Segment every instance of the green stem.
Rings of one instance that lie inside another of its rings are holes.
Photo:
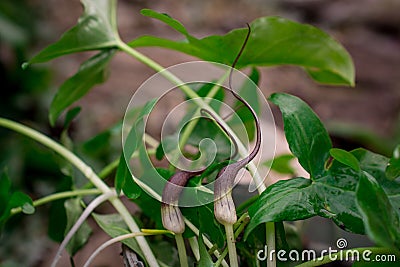
[[[120,158],[118,158],[116,159],[107,165],[99,172],[98,176],[103,180],[106,178],[118,167]],[[82,189],[88,189],[94,186],[93,185],[91,182],[89,182],[83,186],[82,185]],[[146,152],[150,155],[154,155],[156,152],[156,150],[154,149],[150,149]],[[138,151],[135,151],[132,155],[131,159],[132,158],[138,157],[139,155]]]
[[[195,119],[190,121],[185,128],[180,138],[179,146],[182,147],[186,144],[189,138],[197,124],[199,120],[198,118]],[[228,72],[220,78],[214,85],[208,93],[204,102],[208,104],[218,91],[220,87],[220,86],[230,73]],[[198,117],[197,116],[200,112],[200,108],[198,108],[196,112],[194,117]]]
[[[362,255],[366,250],[371,251],[372,254],[389,254],[394,253],[393,249],[380,247],[366,247],[364,248],[356,248],[339,251],[339,252],[324,256],[322,259],[319,258],[315,260],[308,261],[304,263],[298,265],[295,267],[310,267],[319,266],[335,261],[340,258],[340,255],[346,255],[347,252],[352,255],[354,255],[350,252],[358,252],[358,255],[360,255],[360,259],[362,259]],[[371,254],[367,256],[370,257]]]
[[[185,224],[198,236],[200,235],[200,232],[198,228],[191,222],[186,218],[184,217]],[[208,236],[203,235],[202,237],[203,237],[204,244],[210,249],[214,247],[214,246],[207,237]],[[218,258],[222,257],[218,250],[214,250],[213,254]],[[225,260],[223,258],[222,261],[221,265],[225,267],[229,267]]]
[[[61,145],[44,135],[30,128],[16,122],[11,121],[0,117],[0,126],[13,130],[30,138],[49,148],[63,157],[83,173],[85,177],[99,189],[103,193],[108,194],[111,190],[94,172],[91,168],[78,157],[70,151]],[[126,208],[118,198],[111,198],[110,201],[126,223],[129,229],[133,232],[139,232],[140,230],[138,226]],[[159,266],[156,259],[147,242],[141,235],[136,239],[140,247],[148,262],[149,266]]]
[[[240,223],[239,224],[235,223],[236,227],[236,229],[234,235],[235,241],[238,237],[243,231],[249,222],[250,221],[248,216],[247,213],[241,216],[242,220],[239,219],[238,222],[240,221]],[[218,259],[214,266],[215,267],[221,266],[220,265],[221,263],[228,253],[228,248],[225,248],[220,257],[218,257]],[[247,216],[244,216],[245,215]]]
[[[233,225],[231,224],[225,224],[225,230],[226,234],[227,244],[229,255],[230,267],[238,267],[237,252],[236,253],[235,239],[233,231]]]
[[[157,63],[151,59],[140,53],[123,42],[121,40],[118,44],[118,47],[123,51],[127,53],[156,71],[160,72],[165,78],[181,88],[181,89],[188,97],[192,98],[195,103],[201,108],[206,109],[215,117],[219,120],[221,124],[229,133],[236,142],[238,146],[238,153],[243,157],[247,155],[247,150],[243,144],[237,136],[232,130],[218,114],[214,110],[210,108],[208,104],[203,101],[192,89],[183,83],[180,79]],[[260,195],[266,188],[265,183],[264,185],[263,180],[259,174],[256,166],[252,161],[247,166],[250,173],[252,174],[255,184],[258,185],[258,191]],[[275,250],[275,231],[269,231],[267,233],[267,240],[269,243],[269,248]],[[274,255],[269,264],[268,267],[273,267],[277,266],[272,262],[276,262]],[[272,230],[273,227],[270,225],[266,227],[270,230]]]
[[[104,179],[113,173],[114,170],[118,167],[119,163],[119,159],[120,158],[116,159],[107,165],[99,172],[98,176],[102,179]]]
[[[265,224],[266,230],[266,244],[268,248],[271,248],[275,250],[276,245],[275,236],[275,223],[273,222],[268,222]],[[275,253],[271,256],[273,257],[268,257],[267,262],[267,266],[270,267],[275,267],[276,265],[276,258]]]
[[[175,234],[175,237],[177,245],[180,262],[180,266],[183,267],[188,267],[188,260],[187,258],[185,245],[184,240],[182,234]]]
[[[199,246],[196,236],[193,236],[193,237],[188,238],[189,244],[193,253],[197,262],[198,260],[199,262],[200,258]]]
[[[84,189],[82,190],[78,190],[61,192],[46,196],[37,200],[33,201],[33,207],[37,207],[42,205],[56,200],[78,196],[93,195],[102,193],[100,190],[96,189]],[[13,208],[11,211],[11,215],[17,214],[21,212],[22,212],[22,207],[16,207],[18,208]]]

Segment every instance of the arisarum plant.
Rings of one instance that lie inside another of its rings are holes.
[[[227,148],[233,144],[239,160],[217,150],[215,160],[199,171],[182,170],[171,163],[156,168],[151,164],[164,155],[171,139],[152,136],[143,125],[144,119],[157,107],[153,99],[139,109],[130,133],[135,142],[124,144],[124,151],[118,150],[118,156],[97,173],[86,162],[87,155],[82,151],[72,151],[41,133],[12,120],[0,118],[0,126],[28,137],[60,155],[70,166],[80,171],[89,181],[83,186],[72,178],[70,189],[33,200],[25,194],[12,188],[10,179],[5,173],[0,178],[0,224],[5,225],[9,218],[22,212],[26,214],[34,213],[38,207],[56,200],[63,202],[68,224],[60,231],[67,233],[60,251],[66,246],[73,263],[74,254],[89,241],[90,231],[78,230],[89,215],[111,238],[94,252],[87,264],[101,251],[115,242],[122,242],[147,266],[186,266],[194,260],[200,266],[264,266],[273,267],[282,265],[273,257],[261,262],[255,255],[266,246],[272,250],[289,248],[283,223],[319,216],[327,218],[346,231],[367,235],[376,245],[371,248],[354,248],[360,251],[370,249],[372,253],[383,253],[395,255],[398,264],[400,244],[399,224],[400,220],[400,169],[398,148],[390,159],[362,148],[350,151],[334,148],[327,131],[318,117],[305,102],[294,96],[277,92],[268,98],[282,110],[285,134],[292,154],[309,174],[310,178],[297,177],[266,186],[253,159],[260,151],[262,140],[258,111],[268,109],[267,104],[259,107],[260,97],[245,82],[239,92],[232,88],[231,74],[225,91],[222,84],[229,72],[206,82],[214,85],[197,88],[136,49],[138,47],[159,47],[185,53],[203,60],[225,65],[225,70],[252,68],[250,78],[254,86],[259,80],[258,67],[290,64],[302,68],[317,82],[325,84],[355,86],[354,66],[350,56],[342,46],[327,34],[317,28],[278,17],[262,17],[251,22],[248,28],[234,29],[224,35],[213,35],[198,39],[194,36],[177,20],[168,15],[148,9],[142,10],[142,14],[165,24],[182,35],[183,40],[176,41],[149,35],[141,36],[125,43],[118,34],[116,0],[82,0],[84,11],[76,25],[64,33],[59,40],[45,48],[26,63],[24,68],[69,54],[96,50],[96,55],[83,62],[78,71],[61,85],[50,106],[49,115],[50,125],[56,125],[63,113],[67,111],[65,129],[79,114],[79,108],[66,111],[96,85],[105,82],[110,64],[115,54],[122,53],[142,63],[157,72],[184,94],[184,98],[192,100],[195,108],[186,113],[193,116],[181,134],[176,132],[171,135],[180,136],[178,145],[189,158],[195,158],[199,155],[185,146],[189,145],[200,151],[199,137],[214,140],[216,148]],[[259,195],[244,202],[237,209],[232,193],[237,175],[246,166],[258,186]],[[238,110],[235,118],[224,117],[218,105],[210,104],[210,99],[226,103],[225,92],[232,94],[237,104],[231,109]],[[206,195],[210,201],[201,205],[180,207],[183,189],[192,188],[193,198]],[[165,187],[159,192],[146,183],[145,176],[151,173],[168,173],[160,180]],[[246,132],[247,141],[254,137],[255,145],[250,154],[235,129],[239,120]],[[118,124],[93,138],[102,139],[101,145],[109,146],[111,132],[122,133],[122,127]],[[102,201],[109,201],[116,210],[116,214],[102,214],[96,207]],[[293,262],[288,265],[317,266],[330,262],[325,256],[321,261]],[[120,201],[127,196],[141,211],[132,215],[126,207],[133,203]],[[131,169],[144,167],[143,177],[136,177]],[[116,173],[114,183],[102,181]],[[194,114],[204,114],[203,118],[194,118]],[[175,255],[179,251],[179,260],[168,255]],[[186,240],[190,245],[190,251],[186,251]],[[130,164],[132,160],[139,160],[137,165]],[[92,200],[83,196],[98,196]]]

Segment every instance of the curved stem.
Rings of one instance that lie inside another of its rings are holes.
[[[167,70],[156,62],[137,51],[121,41],[118,43],[118,47],[123,51],[132,56],[138,60],[156,71],[160,72],[165,78],[181,88],[181,89],[188,97],[192,98],[197,105],[201,108],[209,110],[212,115],[218,119],[223,127],[225,127],[229,133],[238,145],[239,154],[244,157],[247,156],[247,150],[237,136],[227,124],[220,117],[214,110],[210,108],[208,104],[203,101],[191,88],[186,85],[177,77],[172,73]],[[260,195],[266,188],[265,183],[264,185],[263,180],[259,174],[256,166],[253,162],[249,162],[247,166],[250,173],[252,174],[254,182],[257,186]],[[267,234],[268,248],[275,249],[275,231],[268,231]],[[275,267],[276,265],[275,255],[269,262],[268,267]],[[268,230],[272,230],[273,227],[271,223],[266,226]]]
[[[119,236],[109,240],[104,243],[100,246],[94,251],[86,262],[85,261],[84,267],[88,267],[97,255],[103,250],[109,246],[115,243],[122,241],[126,239],[133,238],[140,236],[147,236],[152,235],[154,234],[139,232],[134,232],[136,233],[132,233]]]
[[[11,121],[0,117],[0,126],[13,130],[30,138],[42,144],[51,149],[63,157],[83,173],[87,179],[91,182],[101,191],[105,194],[112,192],[112,191],[94,172],[91,168],[78,157],[70,151],[61,145],[44,135],[30,128],[16,122]],[[129,228],[133,232],[139,232],[139,228],[126,208],[118,198],[113,198],[109,200],[111,203],[121,216]],[[159,266],[156,259],[147,242],[142,235],[136,238],[138,244],[145,256],[149,266]]]
[[[56,254],[51,265],[53,267],[55,267],[61,257],[61,254],[64,249],[77,231],[87,218],[92,213],[94,209],[104,202],[110,198],[114,196],[116,196],[116,192],[111,191],[110,192],[102,194],[91,202],[84,211],[69,231],[60,245],[59,249],[58,249]]]
[[[195,103],[202,109],[207,109],[221,124],[229,133],[238,145],[238,153],[243,157],[247,156],[247,149],[243,144],[238,137],[226,122],[202,99],[193,90],[177,77],[159,64],[121,41],[118,44],[119,49],[120,49],[156,71],[160,72],[165,78],[174,84],[180,87],[180,88],[188,97],[192,98]],[[256,166],[253,162],[249,162],[247,166],[249,170],[253,177],[255,184],[258,185],[258,190],[260,194],[266,189],[262,179],[259,174]]]
[[[176,233],[175,238],[177,245],[179,257],[180,262],[180,266],[183,267],[188,267],[188,261],[186,253],[186,250],[183,237],[182,234],[177,234]]]
[[[227,244],[229,254],[230,266],[233,267],[238,267],[237,252],[236,253],[235,239],[233,231],[233,225],[231,224],[224,224],[225,228]]]
[[[348,253],[353,252],[358,252],[358,256],[366,251],[370,251],[373,254],[387,254],[394,253],[393,249],[380,247],[365,247],[363,248],[356,248],[339,251],[339,252],[324,256],[322,259],[319,258],[315,260],[308,261],[304,263],[298,265],[295,267],[311,267],[318,266],[338,260],[338,256]],[[370,253],[368,257],[371,255]],[[353,255],[353,253],[350,254]]]
[[[100,194],[101,192],[100,190],[96,189],[85,189],[81,190],[78,190],[61,192],[46,196],[37,200],[33,201],[33,206],[36,207],[40,206],[53,201],[65,198],[68,198],[78,196],[82,196]],[[11,211],[11,215],[17,214],[23,211],[21,207],[16,207],[18,208],[13,208]]]

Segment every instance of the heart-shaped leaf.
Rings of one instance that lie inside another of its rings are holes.
[[[251,34],[247,45],[242,55],[238,61],[236,67],[241,68],[248,66],[267,66],[287,64],[303,67],[315,81],[323,83],[334,84],[354,85],[354,66],[350,56],[342,46],[327,34],[312,26],[298,23],[278,17],[263,17],[251,22]],[[214,35],[199,39],[189,34],[182,24],[168,15],[145,9],[142,14],[162,21],[184,35],[187,40],[177,41],[151,36],[142,36],[129,43],[131,47],[154,46],[175,50],[209,61],[231,65],[241,47],[248,30],[244,28],[236,29],[224,35]]]

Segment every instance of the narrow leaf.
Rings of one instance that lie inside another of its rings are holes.
[[[77,117],[81,110],[81,107],[75,107],[71,109],[66,113],[64,124],[64,129],[70,128],[69,127],[70,125],[73,120]]]
[[[68,244],[66,248],[69,254],[72,256],[82,247],[86,244],[92,231],[89,225],[85,221],[80,227]],[[83,211],[80,203],[81,199],[79,198],[75,198],[67,200],[64,204],[66,210],[67,218],[67,225],[65,233],[68,233],[82,213]]]
[[[188,35],[187,31],[183,25],[178,21],[174,19],[170,16],[167,14],[163,13],[159,13],[150,9],[143,9],[142,11],[141,9],[141,14],[145,16],[160,20],[161,21],[168,25],[172,28],[184,35],[186,36]]]
[[[115,180],[115,187],[118,195],[121,191],[130,199],[135,199],[139,197],[141,193],[141,189],[135,182],[128,167],[124,157],[122,153],[120,158],[119,165],[118,164]]]
[[[114,238],[118,236],[131,233],[128,228],[121,216],[118,214],[111,214],[103,215],[92,213],[93,217],[96,221],[99,226],[110,236]],[[134,238],[131,238],[120,241],[131,249],[138,255],[143,259],[145,258],[140,248],[137,243],[137,242]]]
[[[207,267],[213,267],[214,265],[214,264],[210,255],[204,243],[203,238],[203,234],[204,233],[200,232],[199,237],[199,247],[200,259],[198,263],[198,266]]]
[[[285,135],[291,151],[298,159],[303,168],[310,173],[313,178],[323,174],[325,163],[329,157],[329,151],[332,146],[331,141],[327,132],[323,125],[317,116],[307,104],[300,99],[294,96],[282,93],[276,93],[271,95],[269,99],[280,108],[283,118]]]
[[[356,157],[352,154],[351,153],[341,149],[336,148],[332,148],[330,151],[330,155],[336,160],[352,168],[357,171],[360,171],[360,166],[358,161]]]
[[[107,73],[106,69],[110,60],[115,53],[115,50],[104,50],[98,54],[83,63],[76,74],[65,81],[61,86],[53,100],[50,107],[49,118],[51,124],[54,125],[59,116],[65,109],[85,95],[94,85],[102,83],[107,79]]]

